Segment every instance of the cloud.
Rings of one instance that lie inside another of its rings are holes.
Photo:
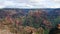
[[[50,0],[0,0],[0,8],[60,8],[60,0],[52,0],[54,1]]]
[[[0,8],[1,8],[5,7],[3,8],[30,8],[34,6],[28,4],[21,1],[20,2],[16,1],[18,2],[7,0],[9,1],[5,0],[3,4],[4,5],[0,4]],[[1,1],[0,3],[2,3]],[[2,7],[2,6],[3,6],[3,7]]]

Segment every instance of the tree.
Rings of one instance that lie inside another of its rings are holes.
[[[55,20],[54,18],[54,22],[53,26],[56,26],[59,22],[60,24],[60,16],[58,16]]]

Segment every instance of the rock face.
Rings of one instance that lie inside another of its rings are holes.
[[[1,30],[0,28],[0,34],[15,34],[13,33],[12,33],[8,30],[4,29],[6,30]]]
[[[11,30],[5,25],[3,26],[5,27],[1,29],[0,27],[0,34],[16,34],[9,31]]]

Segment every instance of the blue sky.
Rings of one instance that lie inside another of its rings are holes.
[[[60,8],[60,0],[0,0],[0,8]]]

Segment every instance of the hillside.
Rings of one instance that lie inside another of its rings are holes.
[[[0,9],[0,25],[1,29],[3,27],[5,27],[5,25],[9,27],[7,28],[10,30],[9,28],[11,28],[11,29],[13,33],[17,33],[18,32],[19,34],[19,32],[23,34],[22,32],[25,32],[23,33],[27,32],[27,34],[29,30],[30,33],[31,31],[35,32],[39,32],[38,28],[39,29],[42,28],[42,30],[46,32],[50,30],[50,29],[55,27],[59,22],[60,24],[60,9],[8,9],[4,8],[6,9]],[[29,29],[27,29],[27,31],[25,31],[26,26],[28,28],[31,28],[31,30]],[[8,30],[6,31],[6,29],[4,30],[7,32],[8,31],[9,32]],[[22,30],[20,30],[21,27]],[[3,29],[2,31],[4,31]],[[15,32],[13,32],[14,30]]]

